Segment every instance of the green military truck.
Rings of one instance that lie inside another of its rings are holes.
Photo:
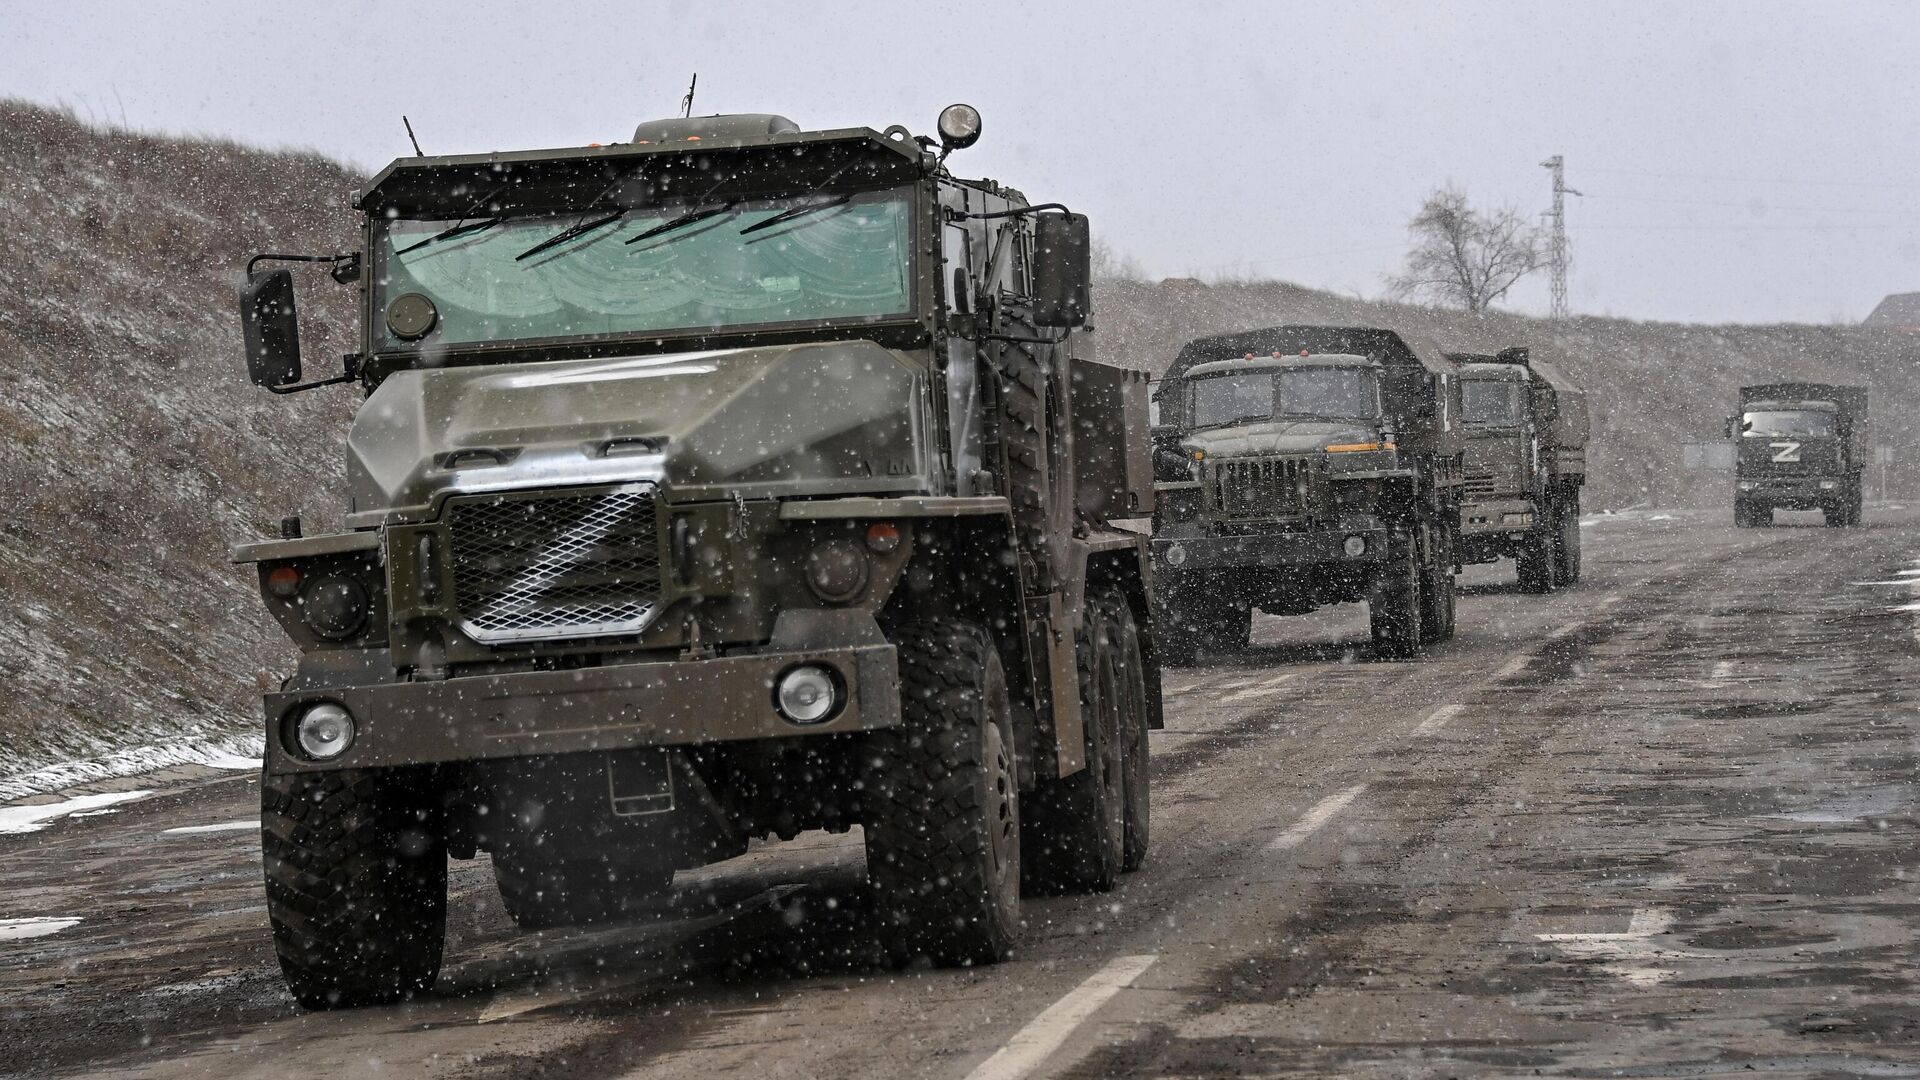
[[[1735,527],[1771,526],[1774,510],[1821,510],[1827,526],[1857,526],[1862,523],[1867,434],[1868,397],[1866,388],[1805,382],[1785,382],[1741,387],[1740,414],[1727,420],[1727,435],[1736,441]]]
[[[1193,341],[1183,348],[1154,393],[1159,423],[1154,429],[1156,501],[1152,539],[1165,659],[1182,663],[1247,646],[1253,609],[1289,616],[1338,602],[1368,602],[1373,645],[1381,656],[1409,656],[1453,633],[1461,454],[1458,367],[1432,346],[1394,330],[1356,327],[1285,326]]]
[[[1585,481],[1589,421],[1584,394],[1561,373],[1522,346],[1492,354],[1450,353],[1461,366],[1462,417],[1466,432],[1464,485],[1460,509],[1462,562],[1481,563],[1512,557],[1522,591],[1541,594],[1577,582],[1581,566],[1580,490]]]
[[[265,700],[264,871],[275,944],[290,990],[308,1008],[395,1000],[433,985],[443,953],[448,861],[489,851],[506,911],[529,929],[643,914],[678,872],[743,854],[751,838],[862,826],[879,939],[897,962],[990,963],[1009,953],[1025,891],[1105,890],[1147,855],[1147,732],[1161,717],[1146,541],[1107,522],[1151,512],[1146,376],[1093,361],[1087,220],[992,182],[956,179],[943,162],[979,135],[978,112],[959,105],[941,114],[939,142],[898,128],[809,131],[767,114],[647,122],[629,143],[548,151],[399,159],[360,192],[365,254],[256,257],[241,300],[251,378],[276,393],[353,382],[366,392],[347,437],[349,500],[343,529],[243,545],[268,609],[301,650],[297,672]],[[360,292],[359,346],[338,375],[301,383],[294,278],[276,259],[318,263]]]

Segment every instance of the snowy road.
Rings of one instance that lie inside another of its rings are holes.
[[[1110,896],[1032,901],[1022,955],[991,970],[893,973],[878,966],[864,924],[858,838],[811,836],[682,879],[658,921],[615,931],[513,934],[484,863],[456,864],[448,966],[436,997],[398,1008],[305,1016],[286,999],[270,954],[250,817],[257,785],[241,778],[109,802],[0,838],[0,1076],[925,1077],[1332,1075],[1920,1076],[1916,930],[1920,930],[1920,677],[1914,610],[1920,517],[1882,514],[1864,530],[1732,530],[1715,514],[1609,519],[1587,529],[1587,581],[1545,599],[1515,594],[1509,565],[1469,570],[1458,638],[1417,663],[1371,662],[1360,608],[1259,623],[1250,653],[1169,677],[1167,731],[1155,735],[1154,854]]]

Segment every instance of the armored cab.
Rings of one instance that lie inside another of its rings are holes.
[[[1821,511],[1828,526],[1858,526],[1863,520],[1863,480],[1867,451],[1868,394],[1866,388],[1803,382],[1786,382],[1741,387],[1740,414],[1727,420],[1726,432],[1736,443],[1735,523],[1739,528],[1771,525],[1775,509]]]
[[[309,1007],[396,999],[433,983],[442,952],[447,860],[489,852],[506,909],[525,928],[644,915],[679,871],[741,854],[754,837],[863,825],[877,933],[900,962],[991,963],[1009,951],[1026,891],[1104,890],[1145,858],[1148,832],[1146,729],[1160,722],[1147,541],[1108,522],[1151,512],[1145,376],[1097,363],[1090,331],[1087,220],[992,182],[958,179],[943,163],[979,135],[979,114],[959,105],[942,114],[938,144],[901,128],[806,131],[778,116],[713,117],[643,124],[629,144],[395,161],[361,192],[362,252],[255,258],[241,304],[253,380],[280,394],[345,381],[367,394],[347,436],[349,500],[344,530],[244,544],[236,558],[257,568],[263,602],[302,651],[296,673],[265,700],[265,872],[275,943],[290,988]],[[363,298],[359,348],[338,375],[302,383],[288,259],[322,264]]]
[[[1503,557],[1513,557],[1522,590],[1538,593],[1573,584],[1580,575],[1580,489],[1585,480],[1585,451],[1589,428],[1584,393],[1534,349],[1516,346],[1495,354],[1449,353],[1461,365],[1463,425],[1466,433],[1465,478],[1460,509],[1462,562],[1490,562]]]
[[[1185,662],[1246,646],[1252,611],[1300,615],[1327,603],[1367,601],[1374,644],[1382,655],[1407,656],[1452,634],[1462,436],[1457,365],[1419,338],[1382,328],[1287,326],[1196,340],[1182,349],[1155,392],[1160,424],[1153,433],[1156,498],[1153,545],[1167,657]]]

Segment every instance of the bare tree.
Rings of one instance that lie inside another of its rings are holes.
[[[1090,259],[1093,279],[1100,280],[1142,281],[1146,278],[1145,268],[1130,255],[1118,251],[1102,238],[1094,237],[1091,244]]]
[[[1514,284],[1543,265],[1543,239],[1539,230],[1511,206],[1484,213],[1471,208],[1463,191],[1450,186],[1433,192],[1408,225],[1412,243],[1403,273],[1388,277],[1388,286],[1395,296],[1408,299],[1423,298],[1480,313],[1505,295]]]

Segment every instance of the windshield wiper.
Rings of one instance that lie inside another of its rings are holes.
[[[692,211],[653,227],[624,242],[625,245],[630,245],[730,212],[738,204],[731,202],[718,206],[704,208]]]
[[[438,242],[485,230],[499,224],[502,219],[498,217],[493,217],[470,222],[459,223],[396,251],[395,255],[403,255]]]
[[[625,217],[629,210],[622,209],[594,219],[580,222],[541,242],[515,256],[515,261],[521,261]]]
[[[847,205],[854,197],[851,193],[822,203],[790,208],[774,216],[747,226],[738,231],[740,235],[746,235],[774,227],[820,211]]]

